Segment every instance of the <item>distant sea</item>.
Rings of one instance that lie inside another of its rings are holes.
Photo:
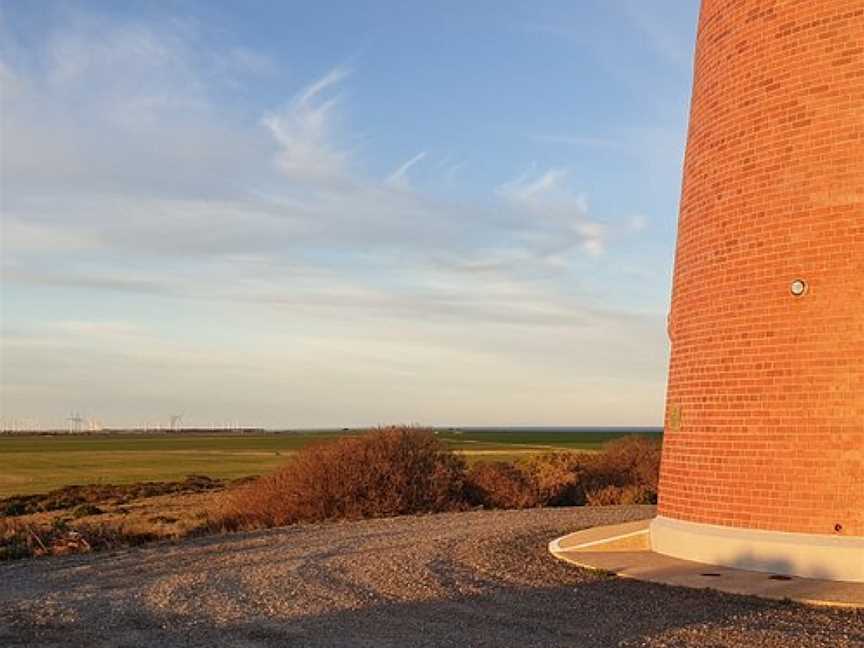
[[[435,426],[434,429],[459,430],[478,432],[490,432],[494,431],[540,433],[599,433],[622,434],[630,433],[653,434],[663,433],[663,427],[643,426],[517,426]]]

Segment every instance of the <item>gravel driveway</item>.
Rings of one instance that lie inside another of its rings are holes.
[[[210,538],[108,554],[25,561],[0,565],[0,646],[62,646],[66,647],[135,646],[257,647],[262,646],[569,646],[731,646],[791,648],[797,646],[864,646],[864,613],[803,607],[617,579],[581,570],[551,558],[546,551],[547,540],[578,528],[651,517],[652,507],[614,507],[466,513],[318,525]]]

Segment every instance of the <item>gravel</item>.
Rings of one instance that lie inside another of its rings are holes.
[[[577,529],[650,517],[654,509],[639,506],[462,513],[314,525],[216,537],[105,554],[22,561],[0,565],[0,646],[62,646],[66,647],[141,646],[263,647],[268,646],[495,646],[541,647],[568,646],[831,647],[864,646],[864,612],[815,608],[625,580],[572,567],[549,556],[545,544],[554,537]]]

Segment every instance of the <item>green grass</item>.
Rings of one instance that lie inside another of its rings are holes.
[[[72,484],[110,483],[179,480],[190,474],[202,474],[217,478],[231,479],[268,472],[279,466],[293,452],[309,443],[331,439],[350,433],[331,431],[327,432],[308,432],[235,434],[135,434],[80,436],[0,436],[0,497],[38,493]],[[488,460],[512,461],[532,453],[559,450],[595,451],[618,434],[582,432],[470,431],[440,430],[437,435],[452,449],[463,454],[469,462]]]
[[[264,473],[275,468],[293,451],[315,440],[323,440],[336,437],[335,433],[294,433],[288,434],[222,435],[143,435],[87,436],[42,436],[0,437],[0,496],[37,493],[72,484],[99,483],[131,483],[139,481],[160,481],[181,479],[190,474],[199,474],[228,479]]]

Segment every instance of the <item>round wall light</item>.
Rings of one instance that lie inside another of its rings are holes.
[[[802,279],[795,279],[790,285],[790,291],[792,295],[796,297],[800,297],[806,294],[808,287],[807,283]]]

